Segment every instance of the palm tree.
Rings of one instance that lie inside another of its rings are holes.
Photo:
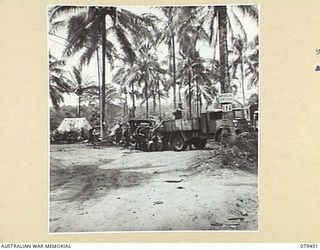
[[[55,20],[59,16],[73,12],[74,14],[68,19],[65,27],[67,28],[67,38],[68,42],[66,46],[64,54],[68,56],[78,53],[82,53],[80,60],[81,65],[88,64],[93,57],[94,53],[101,47],[102,69],[101,96],[101,119],[100,123],[102,128],[105,120],[105,107],[106,75],[106,56],[111,65],[119,52],[110,40],[107,40],[107,36],[112,36],[117,39],[125,56],[127,61],[132,64],[135,59],[135,54],[128,38],[129,36],[137,40],[149,37],[149,32],[148,27],[153,25],[151,18],[145,17],[140,17],[126,10],[116,7],[109,7],[95,6],[86,7],[64,6],[56,6],[49,11],[49,20],[52,24],[56,24]],[[110,27],[106,28],[106,19],[107,15],[111,19],[111,23]],[[53,28],[49,30],[57,30]],[[103,128],[100,132],[103,133]]]
[[[135,97],[139,96],[139,92],[135,91],[134,85],[136,82],[136,87],[141,89],[143,96],[144,100],[141,104],[145,102],[146,108],[146,115],[148,118],[149,112],[149,102],[148,102],[150,95],[149,91],[153,90],[153,85],[157,83],[156,79],[159,74],[165,74],[166,72],[161,68],[157,58],[155,54],[151,52],[153,44],[146,42],[141,45],[137,50],[137,55],[134,66],[130,67],[126,65],[118,69],[114,76],[113,81],[119,84],[123,87],[131,87],[132,90],[130,94],[133,102],[133,107],[135,107]]]
[[[55,109],[59,108],[60,103],[64,101],[63,94],[65,93],[69,94],[70,90],[70,85],[69,87],[68,82],[65,76],[65,72],[63,68],[65,65],[65,60],[59,60],[55,57],[53,55],[49,54],[49,87],[50,97],[53,105]]]
[[[140,96],[139,93],[136,88],[141,85],[143,75],[141,74],[140,67],[137,63],[132,66],[128,65],[123,65],[120,69],[119,67],[113,77],[113,82],[117,84],[122,88],[126,88],[132,101],[132,104],[133,116],[135,116],[134,112],[136,105],[135,106],[136,99]]]
[[[178,65],[178,77],[179,81],[184,88],[184,92],[189,104],[189,114],[191,117],[192,109],[191,111],[192,102],[196,102],[197,112],[197,117],[199,117],[204,102],[206,102],[207,106],[211,104],[217,95],[218,92],[214,85],[218,82],[218,78],[216,74],[211,74],[207,66],[204,65],[209,63],[198,55],[200,54],[195,52],[195,58],[188,58],[182,55],[182,59]]]
[[[233,26],[236,25],[240,29],[242,37],[246,40],[246,33],[242,24],[240,20],[235,12],[235,8],[239,10],[245,15],[249,15],[255,22],[258,22],[258,8],[254,5],[240,5],[236,6],[214,6],[202,7],[198,8],[198,15],[202,23],[205,23],[204,19],[209,25],[209,43],[214,45],[214,55],[216,50],[215,44],[217,45],[215,37],[219,39],[220,63],[220,74],[221,88],[223,93],[229,91],[230,87],[230,75],[229,71],[228,48],[228,32],[233,36]],[[231,21],[234,20],[234,23]]]
[[[107,84],[106,87],[105,101],[106,105],[110,105],[111,104],[115,105],[119,105],[117,101],[120,99],[119,90],[114,86],[110,84]],[[93,106],[98,106],[99,104],[99,89],[97,88],[92,88],[92,89],[83,93],[82,98],[84,100],[88,102],[88,105]]]
[[[249,50],[251,51],[247,56],[246,65],[247,67],[244,73],[246,75],[244,76],[248,78],[248,84],[247,88],[249,89],[259,84],[259,39],[257,35],[248,45]]]
[[[198,15],[204,19],[208,19],[209,27],[210,31],[209,38],[209,43],[216,45],[217,43],[215,42],[217,39],[213,39],[216,33],[219,42],[219,60],[220,64],[219,71],[219,78],[221,86],[221,92],[226,93],[231,92],[230,75],[229,69],[228,50],[228,30],[232,35],[232,26],[231,21],[230,14],[232,14],[235,21],[238,26],[242,31],[245,36],[245,32],[241,23],[238,17],[233,11],[232,7],[227,8],[227,6],[210,6],[208,7],[202,7],[198,8]],[[258,22],[258,11],[257,7],[253,5],[243,6],[240,5],[236,7],[245,14],[251,16],[254,21]],[[223,112],[223,118],[226,122],[225,126],[226,125],[231,128],[231,138],[230,142],[235,141],[236,136],[233,121],[233,112]],[[229,9],[229,16],[227,10],[227,9]],[[215,45],[214,50],[216,50]]]
[[[157,43],[159,44],[163,42],[167,45],[168,49],[169,59],[169,73],[172,77],[173,97],[173,104],[175,109],[177,105],[176,96],[176,83],[177,85],[176,78],[176,39],[175,37],[178,29],[181,24],[181,20],[179,18],[178,11],[179,11],[178,7],[158,7],[163,12],[165,19],[161,20],[164,26],[158,33]],[[181,97],[179,91],[179,102],[181,102]]]
[[[184,92],[188,95],[189,114],[191,118],[192,112],[191,108],[192,106],[192,91],[193,85],[195,82],[197,86],[196,89],[200,90],[198,83],[205,78],[207,82],[208,80],[204,73],[203,60],[200,58],[199,53],[196,49],[197,42],[203,39],[207,40],[208,38],[207,34],[203,29],[201,21],[199,23],[196,17],[197,9],[194,7],[185,7],[181,8],[180,15],[181,24],[178,30],[178,36],[179,52],[182,57],[178,65],[178,77],[181,84],[178,86],[188,85],[188,89]],[[197,103],[197,115],[199,115],[199,101],[202,106],[200,99]],[[198,98],[199,96],[197,90],[195,97]]]
[[[229,67],[228,60],[228,48],[227,31],[228,33],[227,26],[227,6],[218,6],[217,9],[218,22],[219,36],[219,42],[220,64],[220,70],[219,72],[221,88],[222,93],[226,93],[231,92],[230,83]],[[229,127],[231,132],[230,143],[234,143],[236,139],[236,135],[235,128],[233,122],[233,111],[229,112],[223,112],[223,120],[226,120],[225,125]],[[227,133],[226,127],[222,130],[222,134],[221,138],[225,138],[223,135]],[[226,143],[223,140],[222,143]]]
[[[176,86],[179,85],[178,94],[178,98],[179,104],[181,101],[181,88],[182,86],[178,84],[177,79],[177,63],[176,52],[184,53],[185,55],[189,54],[190,50],[194,50],[197,42],[199,38],[203,38],[206,34],[203,29],[201,25],[196,26],[193,22],[195,18],[196,8],[187,6],[185,7],[159,7],[165,17],[161,22],[164,23],[164,27],[160,30],[158,38],[158,43],[164,42],[168,46],[169,58],[169,71],[172,78],[171,82],[173,89],[173,98],[174,108],[176,108],[177,99],[176,94],[177,96]]]
[[[89,95],[95,91],[98,90],[98,86],[96,85],[95,81],[93,81],[91,76],[89,76],[83,77],[82,73],[81,68],[73,66],[72,70],[73,71],[68,73],[70,73],[70,77],[68,78],[68,82],[70,86],[72,92],[78,96],[78,109],[77,116],[81,118],[81,104],[82,98],[87,92]]]
[[[245,99],[244,83],[247,76],[248,76],[248,90],[252,87],[257,85],[259,77],[258,60],[258,35],[249,44],[246,38],[236,37],[232,37],[232,52],[234,56],[235,54],[235,59],[231,63],[232,74],[232,78],[237,79],[237,74],[240,70],[241,85],[242,89],[243,105],[246,103]]]
[[[164,77],[159,74],[159,72],[155,72],[155,73],[149,85],[150,90],[148,92],[148,100],[151,96],[153,100],[153,115],[156,115],[156,111],[157,101],[158,103],[159,108],[158,110],[158,114],[161,118],[161,99],[166,99],[168,96],[168,94],[166,90],[164,85],[165,81]],[[141,103],[142,104],[146,101],[146,97]]]

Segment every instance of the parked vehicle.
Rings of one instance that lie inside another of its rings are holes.
[[[153,128],[157,127],[156,126],[156,123],[154,119],[150,118],[131,118],[128,123],[129,123],[129,129],[130,139],[131,143],[135,144],[135,149],[137,149],[145,151],[152,151],[154,147],[154,144],[152,139],[154,135],[153,134]]]
[[[198,149],[203,149],[206,144],[208,139],[215,139],[216,141],[220,141],[222,130],[223,125],[222,116],[222,109],[217,109],[201,113],[200,117],[188,119],[189,118],[164,121],[159,131],[162,131],[163,143],[165,145],[171,145],[175,151],[184,151],[188,145],[194,145]],[[249,131],[250,127],[244,115],[244,110],[241,108],[234,108],[233,110],[234,116],[234,120],[233,120],[236,132],[238,134],[245,131]]]
[[[150,118],[131,118],[128,122],[130,127],[130,131],[133,135],[136,131],[137,127],[143,125],[147,125],[153,127],[157,126],[156,125],[156,123],[154,119]]]

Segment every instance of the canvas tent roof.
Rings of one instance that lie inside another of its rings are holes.
[[[81,117],[83,118],[65,118],[57,129],[59,131],[68,131],[77,130],[81,130],[82,128],[86,130],[90,130],[92,127],[88,121],[85,117]]]

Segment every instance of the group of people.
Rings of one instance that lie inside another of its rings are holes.
[[[136,150],[149,151],[155,151],[159,149],[160,135],[153,127],[146,123],[134,124],[136,123],[131,123],[131,126],[129,123],[123,124],[119,123],[115,131],[114,136],[114,141],[116,145],[121,145],[125,148],[128,148],[133,145]]]
[[[128,148],[130,145],[130,128],[129,124],[124,124],[120,123],[116,126],[119,126],[115,129],[114,134],[114,140],[116,145],[122,145],[126,148]]]

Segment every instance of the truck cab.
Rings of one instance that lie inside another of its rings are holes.
[[[214,109],[201,114],[201,133],[204,134],[214,134],[215,141],[219,141],[222,130],[223,123],[222,118],[222,110],[220,109]],[[235,128],[237,134],[249,130],[249,125],[246,119],[245,118],[244,110],[241,108],[234,108],[233,111],[234,119],[233,121]]]

